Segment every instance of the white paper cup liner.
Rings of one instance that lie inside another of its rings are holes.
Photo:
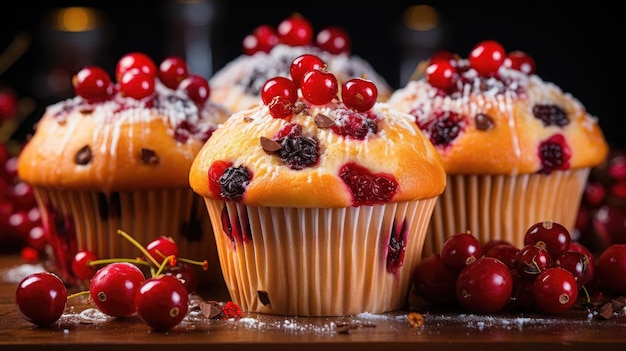
[[[174,189],[128,192],[118,192],[107,194],[97,191],[64,191],[35,187],[35,193],[42,216],[43,225],[52,249],[53,260],[55,267],[67,282],[72,284],[75,280],[72,273],[71,262],[76,252],[82,250],[92,251],[100,258],[134,258],[143,256],[140,250],[116,232],[120,228],[144,246],[159,236],[171,236],[179,247],[179,257],[200,261],[207,260],[210,268],[200,276],[202,280],[211,280],[207,284],[220,283],[221,275],[212,227],[203,200],[189,189]]]
[[[423,257],[429,256],[433,253],[440,252],[441,247],[451,234],[469,231],[483,243],[496,239],[508,241],[520,248],[524,246],[523,241],[527,229],[534,224],[549,219],[564,225],[572,234],[573,232],[581,199],[590,170],[586,168],[577,170],[559,171],[548,174],[527,174],[514,176],[498,175],[448,175],[446,188],[436,204],[423,251]]]
[[[437,198],[425,200],[382,205],[329,209],[255,207],[209,199],[205,199],[213,225],[224,279],[232,300],[245,311],[270,314],[297,316],[338,316],[365,312],[380,313],[400,309],[405,305],[411,284],[411,275],[419,261],[424,237]],[[403,262],[388,269],[389,248],[392,235],[404,242]],[[232,240],[223,229],[223,222],[236,229]]]

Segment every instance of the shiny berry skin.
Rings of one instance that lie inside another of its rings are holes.
[[[308,71],[316,69],[324,69],[325,64],[318,56],[311,54],[302,54],[293,60],[290,66],[290,75],[297,88],[301,87],[302,80],[304,76]]]
[[[540,273],[533,282],[533,295],[535,306],[539,311],[543,312],[556,314],[566,312],[575,304],[578,297],[578,287],[574,277],[570,272],[565,269],[556,267],[551,267]]]
[[[73,88],[76,95],[80,96],[89,102],[95,102],[108,100],[112,96],[113,92],[112,82],[108,73],[103,69],[97,66],[88,66],[83,68],[74,75],[72,79]]]
[[[172,276],[166,275],[161,275],[146,280],[136,292],[134,300],[137,313],[141,320],[157,331],[166,331],[174,327],[180,323],[186,315],[188,310],[188,292],[180,280]]]
[[[456,287],[457,273],[446,268],[441,261],[440,253],[434,253],[419,262],[412,277],[412,283],[416,293],[430,303],[435,305],[452,304],[456,304]]]
[[[539,274],[548,268],[552,267],[553,261],[552,257],[547,250],[535,245],[526,245],[521,248],[517,255],[514,266],[516,270],[522,279],[534,280]]]
[[[522,72],[528,75],[534,74],[536,70],[535,61],[531,56],[526,53],[522,51],[517,50],[511,52],[507,54],[503,62],[503,66],[509,68],[517,70]]]
[[[202,107],[210,97],[211,90],[208,82],[205,78],[198,75],[191,74],[187,77],[181,81],[177,89],[186,93],[186,94],[197,106]]]
[[[277,31],[279,42],[291,46],[302,46],[309,45],[312,43],[314,31],[310,22],[305,18],[299,14],[296,13],[280,22],[277,28]]]
[[[127,317],[136,312],[135,301],[135,296],[136,292],[145,280],[144,275],[138,267],[128,262],[115,262],[107,265],[99,269],[94,276],[91,281],[89,290],[92,301],[101,312],[113,317]]]
[[[154,76],[142,72],[136,68],[132,68],[124,72],[119,83],[119,89],[122,95],[139,100],[147,97],[153,94],[155,89],[155,80]]]
[[[253,55],[258,52],[262,52],[269,53],[274,46],[279,43],[278,35],[275,29],[269,25],[266,24],[256,27],[252,33],[245,36],[242,44],[243,48],[243,52],[247,55]]]
[[[338,90],[339,88],[337,79],[333,73],[319,69],[316,69],[306,72],[302,80],[301,89],[304,99],[308,102],[314,105],[323,105],[328,103],[337,96]]]
[[[171,56],[165,58],[160,64],[158,68],[158,77],[164,85],[171,89],[175,90],[183,79],[187,78],[189,74],[187,64],[183,58],[176,56]]]
[[[477,238],[469,232],[463,233],[455,233],[448,237],[442,246],[440,251],[442,263],[449,269],[457,273],[467,266],[483,256],[482,248]]]
[[[459,57],[457,55],[447,50],[437,50],[429,59],[429,64],[431,64],[440,61],[445,61],[449,62],[454,66],[456,65],[456,61]]]
[[[180,280],[183,285],[189,294],[190,293],[197,292],[200,283],[199,280],[199,274],[195,265],[190,264],[182,262],[178,262],[175,266],[168,267],[164,272],[165,275],[170,275]]]
[[[510,241],[502,239],[492,239],[482,244],[482,250],[485,255],[492,248],[496,246],[505,244],[508,245],[514,246]]]
[[[510,271],[504,263],[492,257],[484,257],[480,258],[462,269],[458,276],[456,284],[456,293],[457,299],[462,308],[470,312],[477,313],[493,313],[499,311],[507,305],[510,301],[513,288],[513,279]]]
[[[514,269],[515,265],[515,261],[518,253],[520,251],[516,246],[509,244],[501,244],[491,247],[486,253],[485,251],[485,256],[492,257],[497,259],[504,263],[510,269]]]
[[[154,79],[157,75],[157,69],[156,65],[152,59],[147,55],[143,53],[139,52],[131,52],[121,57],[118,61],[116,66],[115,77],[118,83],[122,82],[122,78],[125,73],[133,68],[144,74],[146,74]]]
[[[291,79],[284,77],[274,77],[267,80],[264,84],[261,90],[261,97],[264,104],[268,105],[277,97],[285,98],[289,103],[294,104],[298,98],[296,85],[294,83]]]
[[[603,251],[598,258],[597,263],[597,272],[600,284],[616,293],[622,294],[626,293],[626,244],[612,244]]]
[[[554,264],[553,262],[554,267],[559,267],[567,270],[574,275],[577,285],[579,288],[588,282],[591,281],[591,277],[589,267],[589,259],[585,254],[577,252],[569,251],[553,257]]]
[[[456,75],[456,68],[449,61],[445,60],[439,60],[430,64],[426,69],[426,78],[429,84],[447,93],[455,86],[457,78]]]
[[[218,198],[225,199],[221,193],[220,179],[225,172],[229,167],[233,166],[233,163],[224,161],[218,160],[211,165],[208,170],[208,178],[209,190],[212,197]]]
[[[349,55],[351,48],[351,41],[349,36],[346,31],[342,28],[335,26],[330,26],[319,31],[315,39],[317,46],[321,49],[335,55],[344,54]]]
[[[568,251],[571,241],[571,237],[569,231],[561,224],[549,220],[549,221],[538,222],[530,226],[527,230],[524,237],[524,245],[535,245],[546,249],[550,254],[553,257],[557,256]]]
[[[78,279],[82,280],[86,280],[90,279],[94,276],[97,271],[97,267],[88,265],[92,261],[99,259],[94,252],[86,250],[82,250],[77,252],[74,256],[72,263],[72,269],[74,274]]]
[[[175,242],[171,237],[163,236],[159,236],[148,243],[145,248],[160,265],[166,257],[173,256],[177,259],[179,252],[178,246]]]
[[[586,247],[579,242],[575,241],[570,243],[569,251],[576,252],[583,254],[587,257],[588,262],[587,271],[588,278],[587,282],[591,282],[594,278],[596,273],[596,258],[592,252]]]
[[[351,78],[342,85],[341,96],[343,102],[345,106],[358,112],[364,112],[370,110],[375,104],[378,97],[378,91],[376,86],[373,81],[362,78]]]
[[[26,320],[38,326],[49,326],[58,320],[64,312],[67,300],[67,291],[64,283],[57,275],[47,272],[40,272],[31,274],[26,277],[18,284],[15,295],[15,301],[18,312]]]
[[[486,40],[477,44],[471,51],[468,58],[469,58],[470,66],[477,71],[478,75],[484,77],[491,77],[496,76],[499,68],[503,63],[505,59],[506,53],[502,45],[496,41],[492,40]]]

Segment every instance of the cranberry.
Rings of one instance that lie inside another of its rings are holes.
[[[147,75],[153,79],[157,76],[157,70],[156,66],[154,62],[150,57],[143,53],[139,52],[131,52],[121,57],[118,61],[116,66],[116,70],[115,77],[118,83],[123,80],[123,76],[126,72],[130,70],[135,69],[139,72]]]
[[[489,77],[496,76],[499,68],[503,63],[505,59],[505,51],[501,44],[493,40],[486,40],[477,44],[472,50],[469,55],[469,61],[472,68],[476,70],[479,76]]]
[[[97,66],[88,66],[83,68],[74,75],[72,79],[72,82],[76,95],[80,96],[89,102],[95,102],[109,100],[113,93],[112,83],[108,73],[103,69]]]
[[[607,288],[618,294],[622,294],[626,293],[626,244],[612,244],[603,251],[598,258],[597,265],[597,275],[602,286]]]
[[[508,245],[514,246],[510,241],[503,239],[490,239],[490,240],[482,244],[482,252],[486,254],[492,248],[496,246],[505,244]]]
[[[155,85],[155,81],[154,76],[144,73],[137,68],[131,68],[123,73],[119,85],[120,92],[125,96],[137,99],[142,99],[151,95],[154,93]]]
[[[608,165],[606,171],[609,177],[616,180],[622,180],[626,179],[626,156],[619,154],[610,158],[608,161]]]
[[[177,89],[186,93],[186,94],[198,107],[202,107],[206,102],[209,99],[211,90],[208,82],[205,78],[198,75],[194,75],[192,74],[187,77],[181,81]]]
[[[172,256],[176,259],[178,257],[179,251],[178,246],[174,240],[170,237],[166,236],[159,236],[148,243],[145,248],[148,253],[153,257],[160,266],[166,257]]]
[[[114,317],[128,317],[136,312],[135,301],[135,296],[136,292],[145,280],[144,275],[138,267],[128,262],[115,262],[109,264],[98,270],[92,279],[89,288],[91,299],[96,306],[101,312]]]
[[[583,197],[583,200],[590,206],[596,208],[603,204],[604,200],[605,200],[607,191],[605,187],[602,183],[597,181],[589,180],[585,186]]]
[[[505,67],[517,70],[529,75],[535,74],[536,68],[535,61],[531,56],[526,53],[522,51],[516,50],[508,53],[504,60],[503,65]]]
[[[526,279],[533,280],[542,272],[548,268],[552,267],[553,260],[548,251],[543,248],[530,244],[532,245],[526,245],[520,249],[515,261],[515,268],[522,279]]]
[[[82,280],[86,280],[90,279],[94,276],[97,271],[96,267],[90,265],[89,263],[98,259],[97,255],[94,252],[86,250],[81,250],[76,253],[73,258],[71,267],[74,274],[78,279]]]
[[[533,283],[533,293],[535,305],[540,311],[548,313],[562,313],[570,309],[575,303],[578,297],[578,287],[574,276],[568,270],[557,267],[550,267],[539,274]]]
[[[341,92],[342,101],[347,107],[359,112],[364,112],[370,110],[376,102],[378,95],[377,88],[373,81],[361,78],[352,78],[344,83]]]
[[[374,174],[364,167],[355,163],[349,163],[342,166],[339,172],[339,176],[349,188],[353,196],[352,205],[355,206],[365,205],[384,204],[390,202],[395,195],[398,189],[398,184],[393,175],[382,173]]]
[[[64,283],[59,277],[52,273],[46,272],[40,272],[27,275],[18,285],[15,294],[15,301],[18,312],[26,320],[38,326],[49,326],[58,320],[62,315],[65,309],[67,298],[67,291]]]
[[[441,261],[440,253],[434,253],[419,262],[412,277],[412,282],[416,293],[428,302],[432,304],[438,305],[456,303],[456,287],[457,273],[446,268]]]
[[[275,118],[284,118],[292,114],[293,107],[298,97],[297,92],[297,88],[293,81],[284,77],[274,77],[265,82],[261,90],[261,97],[264,104],[269,106],[270,114]]]
[[[493,257],[503,262],[509,269],[514,269],[515,265],[515,261],[518,253],[521,250],[511,244],[501,244],[493,247],[486,252],[484,256]]]
[[[570,165],[569,161],[571,157],[571,151],[565,140],[564,136],[560,134],[557,134],[540,143],[538,151],[539,158],[541,162],[541,167],[540,172],[548,174],[556,170],[565,170],[569,169]]]
[[[188,308],[188,293],[181,281],[172,276],[166,275],[161,275],[146,280],[136,292],[134,299],[137,313],[141,319],[153,329],[157,331],[165,331],[174,327],[180,323],[186,315]]]
[[[258,52],[262,52],[269,53],[274,46],[279,43],[278,35],[276,31],[271,25],[263,24],[254,29],[252,33],[244,37],[243,44],[243,52],[247,55],[253,55]]]
[[[335,26],[329,26],[319,31],[316,37],[316,45],[321,49],[335,55],[344,54],[349,56],[351,48],[351,43],[350,38],[346,31],[343,28]]]
[[[590,282],[594,279],[595,275],[596,267],[596,259],[592,252],[586,247],[580,243],[575,241],[570,243],[569,251],[578,252],[585,255],[587,258],[587,281],[584,283]]]
[[[530,310],[534,306],[533,285],[534,280],[529,280],[520,276],[517,270],[510,270],[511,274],[513,278],[513,289],[511,297],[511,303],[516,307],[525,310]]]
[[[328,103],[337,96],[339,88],[337,79],[333,73],[319,69],[314,69],[305,73],[302,79],[301,90],[303,96],[306,101],[314,105],[323,105]]]
[[[577,285],[579,288],[591,280],[590,272],[589,267],[589,259],[585,254],[577,252],[569,251],[558,255],[553,258],[555,267],[559,267],[565,269],[574,275]]]
[[[184,286],[188,293],[198,292],[199,283],[199,273],[196,266],[186,263],[180,263],[180,262],[174,266],[167,267],[163,274],[170,275],[176,278],[182,282]]]
[[[184,59],[180,57],[176,56],[171,56],[164,59],[159,66],[158,71],[158,76],[162,83],[169,88],[175,90],[179,85],[182,80],[188,77],[188,68],[186,63]]]
[[[447,60],[438,60],[431,63],[426,69],[426,78],[429,84],[447,93],[456,85],[456,68]]]
[[[443,264],[450,270],[458,273],[466,266],[472,263],[483,256],[482,248],[478,239],[472,234],[468,232],[456,233],[449,236],[441,247],[440,253]]]
[[[509,270],[504,263],[492,257],[485,256],[464,267],[460,272],[456,284],[456,293],[457,299],[461,306],[466,310],[475,313],[493,313],[499,311],[507,305],[510,301],[513,288],[513,279]]]
[[[550,220],[532,224],[527,230],[524,237],[524,245],[534,245],[539,246],[547,250],[552,257],[559,255],[568,251],[571,241],[571,237],[569,231],[561,224]]]
[[[595,233],[602,242],[602,248],[607,249],[605,248],[612,244],[626,244],[626,208],[617,204],[611,203],[605,203],[596,210],[592,218],[592,223]]]
[[[311,45],[313,38],[313,28],[310,22],[300,14],[296,13],[280,22],[277,28],[278,39],[281,43],[292,46],[302,46]]]

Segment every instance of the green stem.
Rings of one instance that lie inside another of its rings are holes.
[[[129,259],[131,258],[108,258],[110,259],[105,259],[93,260],[88,263],[89,266],[93,266],[112,263],[117,262],[126,262],[130,263],[143,265],[150,266],[150,263],[149,263],[141,258]]]
[[[208,270],[208,262],[207,260],[201,261],[197,261],[189,259],[183,258],[178,258],[178,262],[179,261],[195,265],[201,266],[204,271]]]
[[[159,266],[159,264],[157,260],[139,243],[129,235],[122,230],[118,228],[117,232],[120,236],[121,235],[129,241],[141,251],[155,266]]]
[[[86,295],[90,293],[89,291],[79,291],[81,292],[74,293],[67,296],[67,298],[68,300],[75,297],[82,295]]]

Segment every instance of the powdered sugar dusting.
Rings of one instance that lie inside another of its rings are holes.
[[[40,264],[22,264],[3,270],[2,273],[2,278],[3,282],[8,283],[13,283],[13,284],[21,282],[24,278],[31,274],[45,271],[45,268]]]

